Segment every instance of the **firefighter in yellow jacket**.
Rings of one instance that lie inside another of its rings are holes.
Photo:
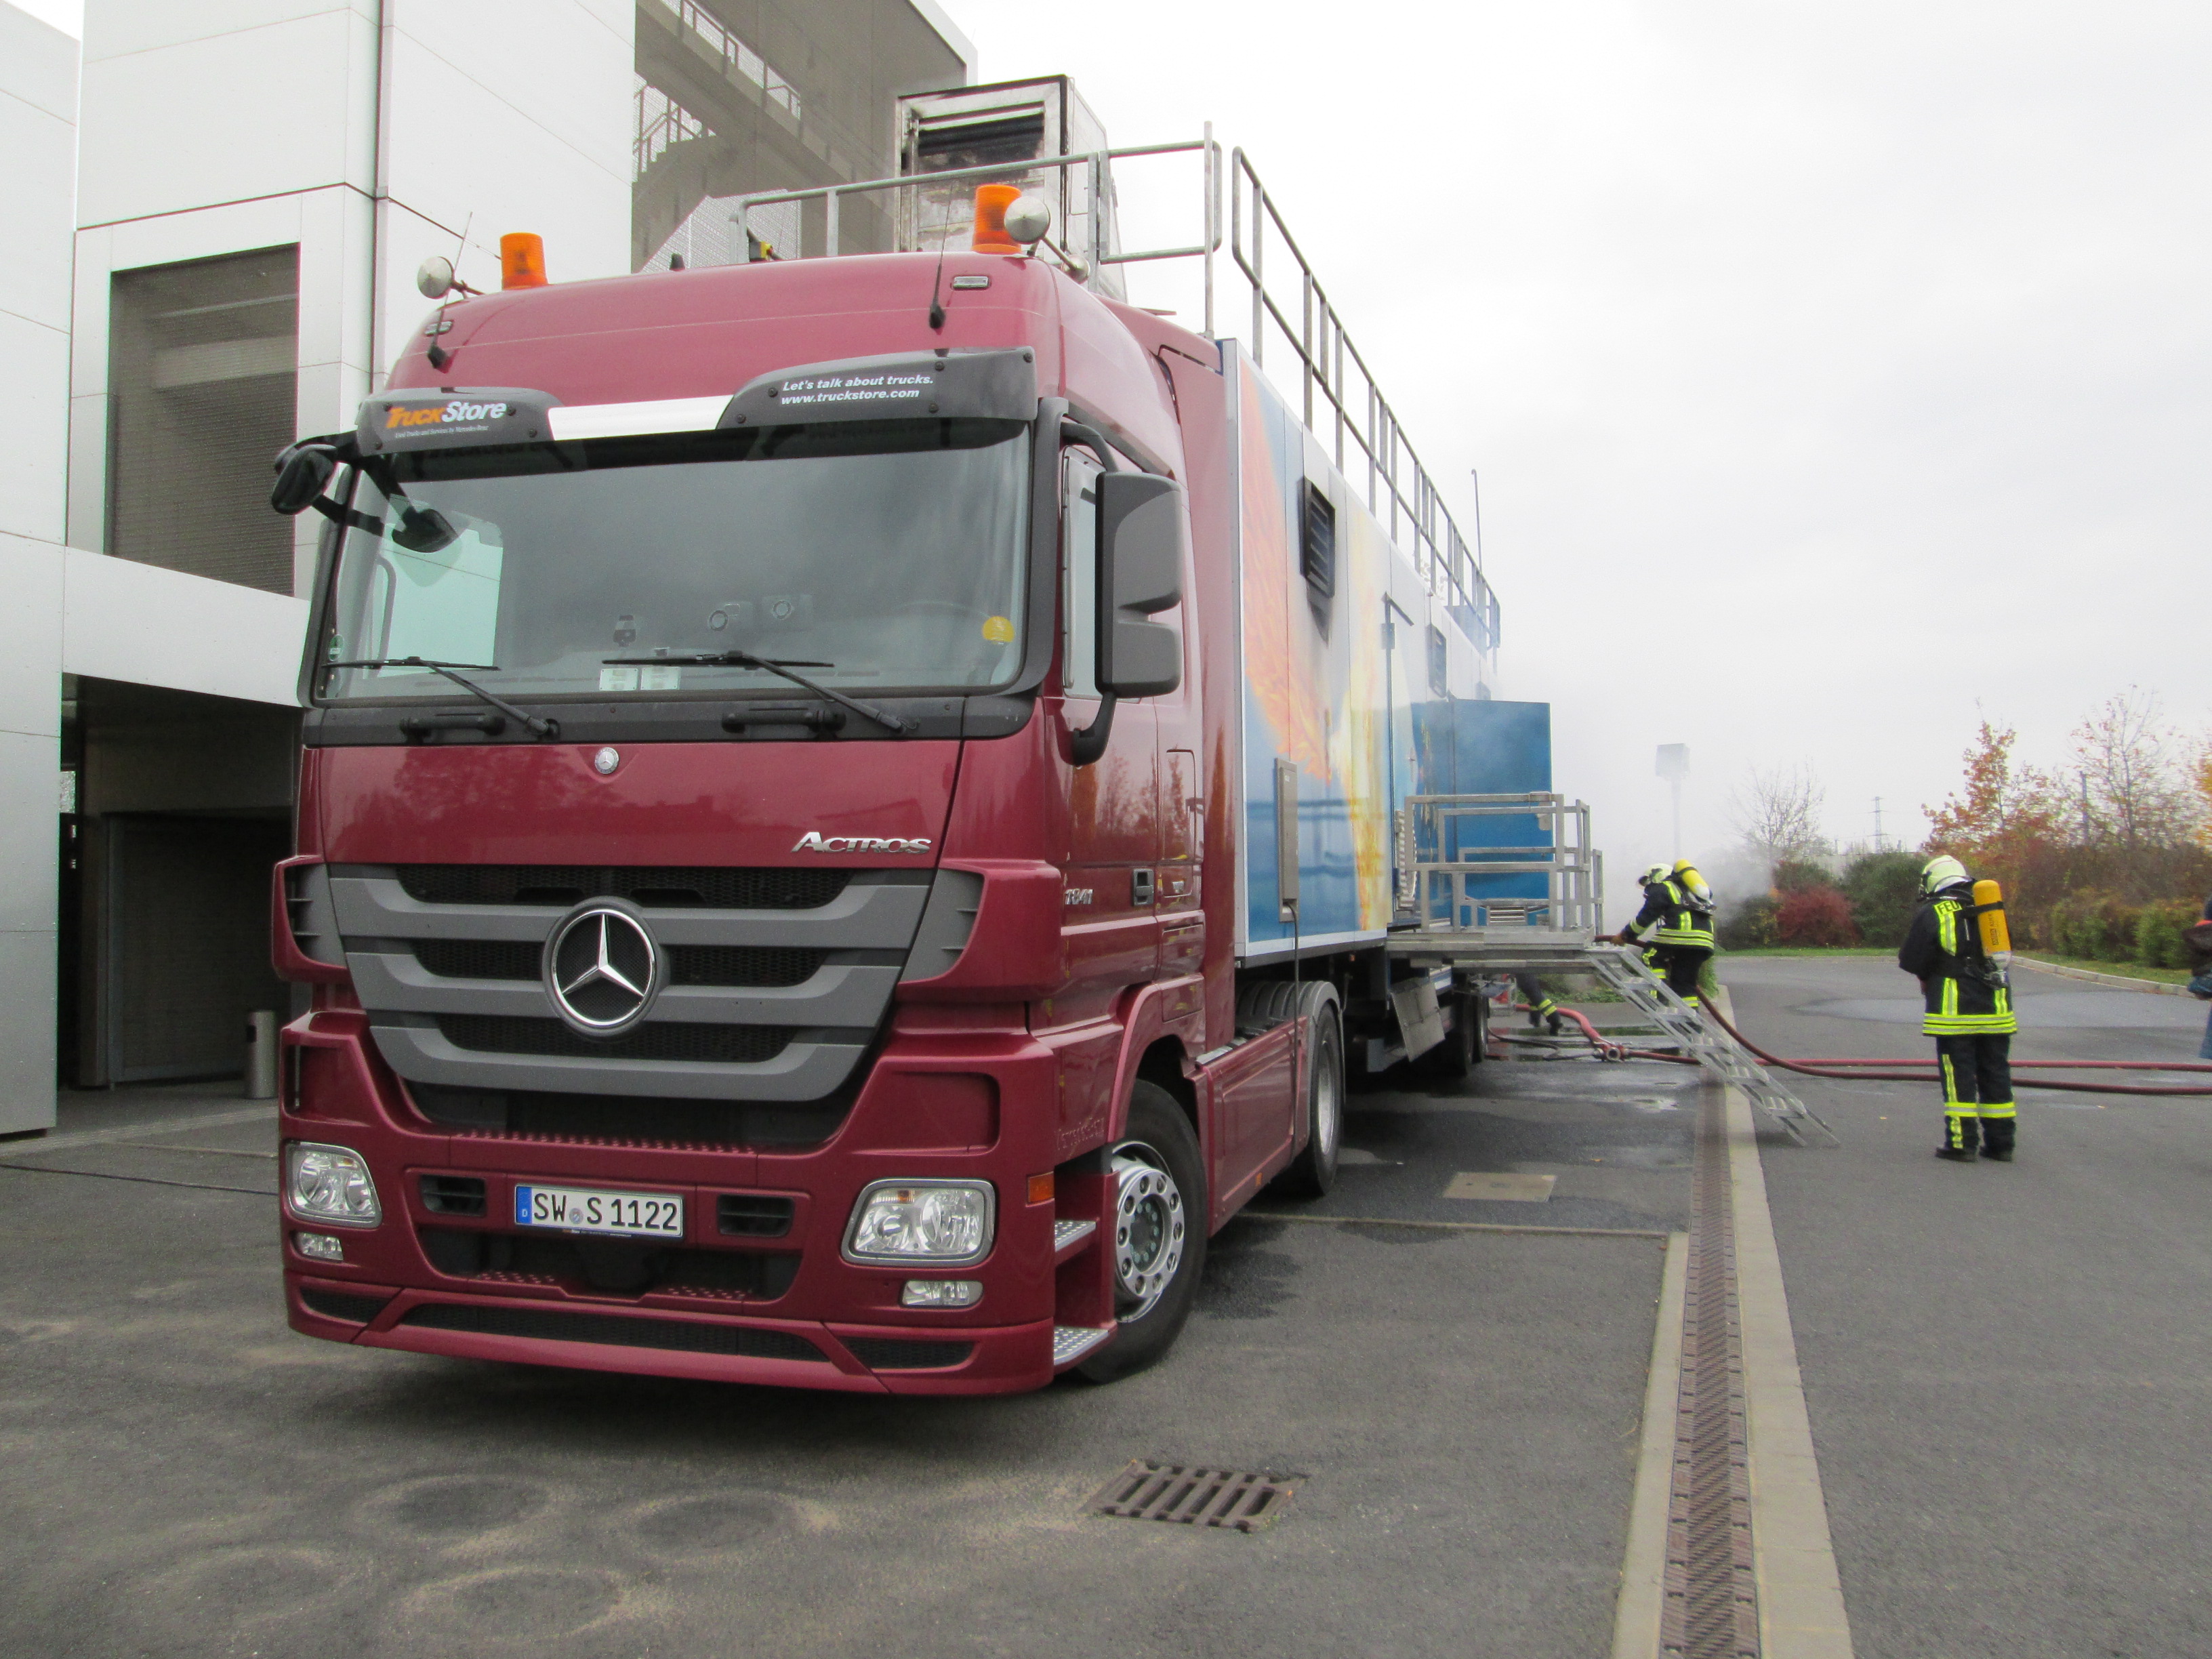
[[[2007,969],[2002,962],[1990,960],[1968,873],[1957,859],[1938,855],[1924,865],[1919,885],[1923,901],[1899,954],[1899,967],[1918,977],[1926,1000],[1923,1031],[1936,1038],[1944,1092],[1947,1137],[1937,1155],[1955,1161],[1975,1161],[1978,1156],[2009,1163],[2014,1152],[2016,1115],[2009,1065],[2009,1042],[2018,1025],[2010,1003]]]
[[[1703,967],[1713,954],[1712,894],[1701,876],[1687,860],[1679,860],[1672,868],[1656,863],[1641,875],[1644,902],[1635,919],[1614,938],[1621,945],[1644,949],[1646,963],[1684,1002],[1694,1008],[1699,1006],[1698,981]]]

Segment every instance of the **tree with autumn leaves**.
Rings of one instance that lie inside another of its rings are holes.
[[[2062,773],[2021,763],[2013,756],[2018,734],[2012,726],[1983,720],[1958,789],[1930,813],[1931,830],[1924,851],[1956,855],[1974,872],[2002,881],[2016,939],[2028,945],[2117,960],[2139,959],[2135,941],[2145,915],[2196,906],[2212,888],[2212,749],[2194,752],[2161,720],[2154,696],[2134,690],[2113,697],[2070,734],[2074,765]]]

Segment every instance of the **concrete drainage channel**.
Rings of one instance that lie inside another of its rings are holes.
[[[1644,1427],[1615,1624],[1613,1659],[1851,1659],[1852,1644],[1838,1581],[1749,1101],[1735,1088],[1707,1088],[1699,1103],[1690,1232],[1669,1241],[1644,1413]]]
[[[1752,1548],[1748,1456],[1732,1196],[1723,1092],[1708,1089],[1700,1109],[1695,1166],[1695,1211],[1688,1238],[1661,1650],[1671,1659],[1756,1659],[1759,1652],[1758,1608]]]

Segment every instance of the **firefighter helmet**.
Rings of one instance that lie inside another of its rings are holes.
[[[1668,866],[1663,863],[1655,863],[1644,871],[1639,878],[1640,885],[1648,886],[1667,879],[1669,873]]]
[[[1949,886],[1966,884],[1969,878],[1965,866],[1955,858],[1949,855],[1939,855],[1931,859],[1923,866],[1920,878],[1920,891],[1923,896],[1929,896]]]

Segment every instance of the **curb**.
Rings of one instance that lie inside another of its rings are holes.
[[[2048,974],[2115,988],[2160,994],[2183,996],[2189,994],[2185,986],[2083,969],[2048,963],[2029,957],[2015,954],[2013,959],[2015,964],[2030,967]]]

